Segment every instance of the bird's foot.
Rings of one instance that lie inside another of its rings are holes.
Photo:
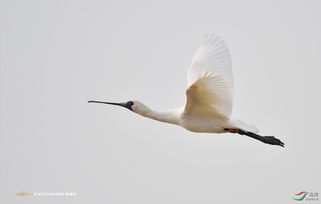
[[[273,136],[263,136],[261,141],[267,144],[276,145],[278,145],[284,147],[284,143],[280,140],[276,138]]]

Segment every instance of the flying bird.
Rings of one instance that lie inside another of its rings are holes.
[[[224,40],[216,35],[213,34],[205,36],[200,46],[192,60],[190,67],[188,68],[187,75],[188,86],[186,92],[186,103],[183,107],[161,112],[153,110],[142,103],[138,101],[131,101],[120,103],[88,100],[88,103],[98,103],[114,105],[123,107],[144,117],[167,123],[178,125],[192,132],[209,133],[233,133],[248,136],[267,144],[278,145],[284,147],[284,143],[273,136],[262,136],[257,134],[258,130],[255,126],[247,124],[239,120],[229,118],[232,112],[233,100],[233,79],[231,58],[229,50]]]

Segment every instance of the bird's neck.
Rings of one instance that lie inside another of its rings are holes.
[[[177,125],[179,123],[180,113],[178,109],[177,109],[161,112],[153,110],[146,106],[144,108],[139,110],[135,111],[136,113],[143,116],[144,117],[150,118],[155,120],[168,123],[175,124]]]

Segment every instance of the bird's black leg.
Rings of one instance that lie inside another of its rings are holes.
[[[245,135],[258,140],[264,143],[274,145],[278,145],[284,147],[284,143],[282,142],[278,139],[273,136],[261,136],[256,134],[252,132],[248,132],[238,129],[232,129],[224,128],[224,132],[225,131],[232,133],[237,133],[241,135]]]

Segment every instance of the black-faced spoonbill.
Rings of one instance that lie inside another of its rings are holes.
[[[249,125],[239,120],[234,120],[230,118],[232,112],[233,98],[232,94],[233,90],[233,80],[231,59],[229,51],[224,40],[214,35],[207,35],[204,39],[192,60],[187,76],[188,80],[188,87],[186,91],[187,98],[185,106],[164,112],[155,111],[138,101],[130,101],[122,103],[117,103],[97,101],[88,101],[88,103],[100,103],[120,106],[128,109],[140,115],[156,120],[181,126],[188,130],[193,132],[212,133],[237,133],[241,135],[245,135],[271,145],[278,145],[283,147],[284,143],[272,136],[261,136],[257,134],[258,130],[253,125]]]

